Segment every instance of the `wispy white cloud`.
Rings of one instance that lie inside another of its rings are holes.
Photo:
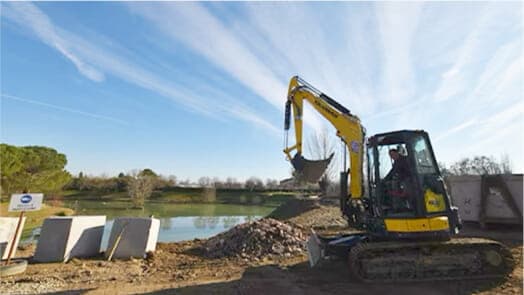
[[[288,72],[279,76],[272,71],[268,65],[276,65],[269,62],[266,58],[263,62],[253,51],[253,47],[267,48],[267,44],[259,47],[256,39],[247,40],[244,30],[228,28],[202,4],[198,3],[133,3],[129,5],[131,11],[143,17],[152,23],[164,34],[176,42],[181,42],[201,55],[209,61],[228,74],[245,87],[266,101],[282,113],[286,97],[288,80],[292,75]],[[305,123],[317,130],[321,129],[324,124],[317,114],[306,106],[304,110]],[[257,29],[251,27],[248,22],[247,26],[255,36],[263,37]],[[272,47],[267,49],[269,53],[278,53],[278,49]],[[283,62],[289,64],[289,59]],[[279,54],[270,54],[274,56]]]
[[[0,96],[4,99],[8,99],[36,105],[61,111],[74,114],[92,118],[97,119],[104,120],[123,125],[130,125],[127,121],[122,120],[112,117],[93,113],[66,107],[57,105],[55,104],[51,104],[40,101],[24,98],[17,96],[2,93]]]
[[[81,74],[90,79],[99,82],[104,80],[104,74],[93,66],[88,63],[76,54],[70,48],[72,44],[68,40],[63,38],[56,30],[50,19],[39,9],[31,3],[17,2],[19,3],[10,3],[4,2],[2,5],[2,15],[21,26],[30,28],[40,40],[61,53],[66,58],[72,62]]]
[[[434,142],[437,142],[442,140],[450,136],[466,129],[478,123],[478,122],[477,118],[473,118],[459,124],[446,130],[442,133],[437,136],[434,140]]]
[[[523,139],[521,133],[524,126],[524,102],[520,101],[516,101],[499,110],[495,110],[491,108],[483,111],[477,111],[468,113],[473,117],[462,122],[455,126],[442,130],[434,142],[436,147],[444,157],[442,160],[451,163],[465,157],[469,157],[476,154],[491,155],[496,155],[508,154],[511,158],[516,171],[521,171],[524,164],[524,158],[522,155]]]
[[[245,17],[235,21],[234,30],[257,56],[279,76],[287,79],[291,76],[297,74],[325,93],[349,108],[354,113],[359,115],[373,112],[375,104],[375,84],[373,80],[374,67],[366,62],[373,62],[373,50],[375,39],[372,35],[373,30],[357,31],[363,27],[360,22],[365,22],[372,18],[372,14],[348,9],[345,4],[341,4],[338,8],[294,2],[280,3],[264,3],[250,2],[243,5],[246,13]],[[307,104],[304,111],[305,122],[314,127],[314,132],[322,132],[329,123]],[[348,21],[352,16],[359,17],[358,21]],[[348,29],[352,34],[345,34]],[[334,26],[340,30],[333,30]]]
[[[477,133],[474,134],[475,140],[471,141],[471,144],[466,146],[461,152],[465,156],[475,153],[481,152],[485,154],[490,154],[497,153],[500,155],[510,152],[511,159],[517,171],[522,171],[524,157],[522,155],[522,149],[523,139],[520,135],[524,126],[524,122],[523,118],[524,110],[521,104],[516,110],[512,111],[506,110],[497,114],[485,121]],[[498,120],[503,119],[492,126],[492,120]]]
[[[369,122],[378,119],[388,116],[392,116],[399,115],[403,116],[413,112],[414,108],[418,107],[423,104],[427,103],[427,100],[424,98],[416,100],[415,100],[408,103],[402,104],[400,106],[394,107],[371,114],[363,117],[363,119]]]
[[[518,123],[522,123],[524,120],[524,101],[519,101],[508,106],[502,110],[488,117],[481,121],[473,134],[474,137],[479,138],[484,138],[491,137],[495,135],[502,130],[508,128],[506,127]]]
[[[229,30],[200,3],[136,3],[130,4],[131,10],[151,21],[162,31],[167,35],[187,45],[204,56],[261,97],[279,109],[283,109],[283,94],[286,90],[286,85],[277,79],[269,68],[261,62],[248,50],[242,44]]]
[[[522,51],[522,40],[516,39],[499,47],[487,63],[483,71],[479,77],[477,84],[467,100],[477,102],[486,101],[491,102],[495,101],[508,86],[522,83],[514,83],[520,74],[520,79],[522,82],[522,67],[524,66],[521,53]]]
[[[224,115],[252,123],[257,126],[265,128],[274,134],[276,127],[252,111],[243,103],[229,98],[229,103],[223,100],[219,101],[211,99],[205,96],[206,93],[199,93],[197,89],[191,89],[172,81],[168,81],[164,78],[124,58],[117,53],[93,43],[75,34],[53,24],[47,15],[32,3],[13,3],[9,5],[7,14],[9,19],[32,32],[42,41],[50,46],[62,49],[64,45],[68,50],[58,50],[69,58],[80,69],[82,73],[86,74],[85,65],[90,64],[125,81],[156,93],[184,106],[193,111],[217,119],[223,119]],[[244,113],[237,111],[243,109]],[[45,27],[44,31],[40,27]]]
[[[482,3],[481,10],[477,18],[476,23],[458,49],[452,52],[454,62],[442,73],[440,84],[434,94],[434,100],[441,102],[465,93],[473,77],[472,76],[473,67],[483,62],[484,55],[492,50],[493,46],[500,43],[500,37],[498,33],[501,29],[508,29],[512,24],[507,22],[508,14],[513,8],[506,5],[500,5],[496,3]],[[482,76],[484,80],[493,75],[493,71],[502,58],[505,58],[510,48],[501,48],[502,51],[493,57],[492,61],[488,66]]]
[[[412,57],[412,48],[414,36],[417,30],[419,18],[423,3],[376,2],[376,12],[379,30],[382,42],[383,56],[383,69],[382,81],[383,85],[381,95],[384,102],[391,104],[396,104],[408,101],[412,98],[416,91],[416,85],[415,81]]]
[[[369,77],[369,67],[352,67],[352,61],[369,60],[361,55],[352,56],[349,52],[349,47],[346,41],[346,35],[337,35],[337,38],[333,38],[334,31],[327,29],[325,16],[329,14],[333,17],[330,21],[338,25],[345,30],[348,25],[344,15],[336,17],[329,8],[316,9],[305,3],[261,3],[251,2],[244,5],[246,13],[245,18],[236,21],[235,30],[251,48],[259,58],[272,68],[279,77],[286,77],[286,80],[293,75],[298,75],[341,103],[346,106],[355,113],[371,112],[371,108],[374,104],[372,95],[373,91],[368,88],[361,78],[365,74]],[[329,123],[310,107],[306,104],[304,112],[305,122],[314,127],[316,132],[322,132]],[[244,32],[245,27],[249,28],[248,32]]]

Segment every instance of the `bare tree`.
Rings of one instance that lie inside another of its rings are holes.
[[[175,186],[177,183],[177,177],[174,175],[169,175],[168,177],[168,181],[171,186]]]
[[[264,184],[262,180],[256,177],[251,177],[245,181],[245,188],[251,190],[249,191],[264,189]]]
[[[232,177],[228,177],[225,182],[225,187],[231,189],[241,189],[242,187],[242,183],[238,181],[237,180],[236,178]]]
[[[129,174],[127,187],[128,193],[133,203],[133,208],[143,208],[146,199],[150,197],[155,185],[155,180],[153,176],[147,175],[136,170],[134,170]]]
[[[512,172],[512,165],[510,160],[508,154],[504,154],[501,156],[500,167],[501,169],[503,174],[511,174]]]
[[[270,179],[268,178],[265,185],[266,189],[274,190],[278,188],[279,184],[279,182],[275,179]]]
[[[309,138],[308,142],[307,149],[309,153],[315,160],[320,159],[327,159],[331,154],[335,152],[336,143],[329,135],[328,129],[325,126],[321,131],[316,133]],[[322,191],[326,193],[329,186],[334,180],[337,174],[335,165],[333,159],[329,164],[324,174],[319,181],[319,186]]]
[[[222,188],[222,183],[220,179],[221,178],[216,177],[212,177],[214,178],[211,181],[211,185],[216,188]]]
[[[472,158],[465,158],[453,164],[449,169],[449,173],[452,175],[485,175],[496,174],[511,173],[511,165],[509,159],[507,155],[502,157],[502,158],[500,163],[495,160],[494,157],[480,156],[476,156]]]
[[[198,181],[198,184],[202,187],[210,187],[212,183],[212,182],[211,178],[207,177],[200,177]]]

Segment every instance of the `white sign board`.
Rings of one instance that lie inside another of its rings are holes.
[[[43,193],[32,193],[30,194],[15,194],[11,195],[11,198],[8,211],[36,211],[41,209],[43,198]]]

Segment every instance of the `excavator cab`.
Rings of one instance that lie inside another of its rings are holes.
[[[395,234],[405,237],[423,233],[439,233],[445,236],[456,233],[460,227],[457,208],[453,207],[437,164],[428,135],[424,130],[404,130],[379,134],[368,138],[367,147],[368,202],[374,215],[371,219],[378,223],[383,220],[383,226],[377,226],[378,234],[390,235]]]

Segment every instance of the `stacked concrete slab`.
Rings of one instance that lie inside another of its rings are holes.
[[[481,186],[482,180],[481,176],[452,176],[447,178],[448,183],[453,204],[459,208],[459,213],[463,221],[471,221],[480,222],[481,204],[482,190]],[[491,217],[502,218],[515,217],[515,214],[507,203],[497,191],[490,191],[487,198],[486,214]],[[523,205],[523,175],[515,174],[517,175],[503,175],[502,178],[512,196],[514,202],[520,212],[520,216],[522,215]]]
[[[132,257],[137,258],[144,258],[147,252],[155,250],[159,232],[160,224],[159,219],[151,218],[140,218],[125,217],[121,218],[116,218],[113,223],[107,249],[105,253],[107,258],[110,254],[111,250],[114,248],[113,258],[122,259],[128,259]],[[118,243],[115,249],[115,244],[117,241],[119,236],[121,236]]]
[[[16,229],[19,218],[15,217],[0,217],[0,255],[1,259],[7,259],[8,253],[15,234]],[[14,243],[14,248],[12,255],[14,257],[21,235],[22,235],[23,227],[25,223],[26,217],[22,217],[22,222],[19,229],[17,239]]]
[[[34,260],[40,262],[49,262],[66,261],[72,258],[77,257],[82,258],[95,256],[100,253],[100,246],[104,230],[106,220],[106,216],[73,216],[71,217],[51,217],[44,220],[34,257]]]

